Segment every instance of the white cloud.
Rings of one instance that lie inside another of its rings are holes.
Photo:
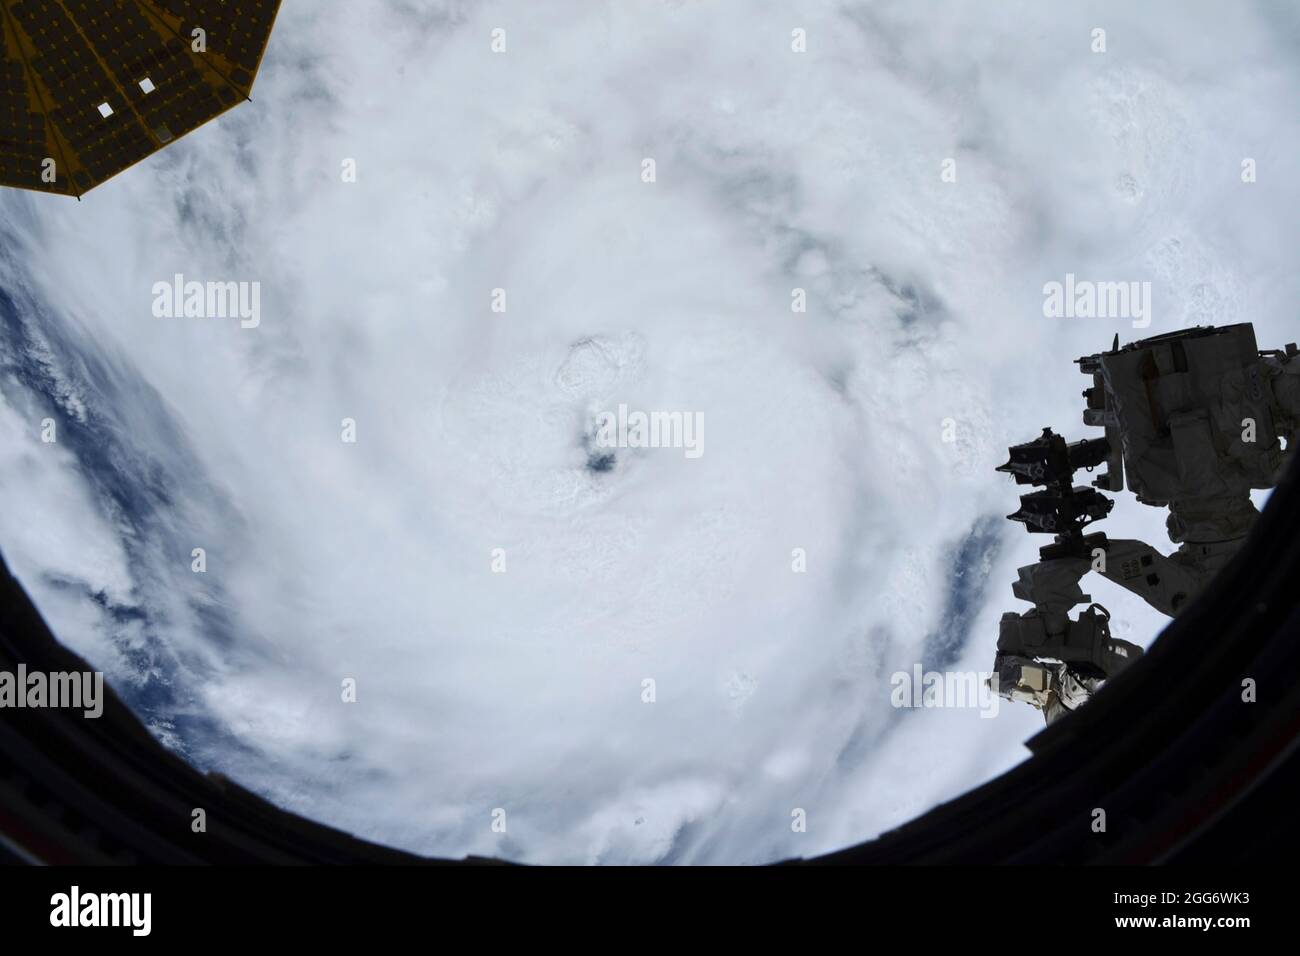
[[[1129,332],[1101,321],[1043,319],[1041,285],[1065,274],[1155,282],[1156,333],[1199,321],[1254,320],[1263,344],[1280,345],[1294,321],[1297,183],[1284,173],[1298,143],[1291,112],[1300,77],[1279,40],[1278,9],[1189,5],[651,3],[297,4],[286,4],[253,101],[76,203],[6,195],[0,287],[30,286],[104,439],[130,480],[159,479],[117,533],[94,481],[53,501],[30,488],[79,476],[66,456],[43,459],[37,479],[8,457],[0,473],[57,531],[39,537],[9,510],[0,519],[6,553],[66,641],[93,656],[111,653],[84,607],[57,597],[42,575],[73,574],[144,605],[173,696],[155,716],[193,755],[290,807],[362,834],[424,852],[498,854],[539,861],[753,861],[826,851],[894,825],[1019,760],[1038,715],[1010,706],[993,722],[970,712],[897,714],[888,707],[888,675],[915,662],[949,610],[952,551],[981,519],[1013,511],[1015,488],[990,470],[1047,423],[1077,438],[1082,380],[1070,362]],[[707,454],[621,453],[609,472],[589,471],[582,437],[595,411],[616,402],[704,413]],[[152,318],[150,288],[174,275],[262,282],[262,323]],[[954,666],[986,670],[1014,571],[1041,544],[1008,527]],[[1102,585],[1123,635],[1145,643],[1161,619]],[[1109,524],[1163,544],[1162,516],[1124,503]],[[15,436],[31,426],[10,390],[1,424]],[[89,377],[65,356],[96,354],[112,372]],[[1260,182],[1239,182],[1241,156],[1260,159]],[[1107,27],[1109,53],[1089,52],[1089,30]],[[209,550],[207,575],[188,569],[194,545]],[[508,53],[490,52],[491,28],[507,29]],[[792,288],[807,289],[808,313],[790,313]],[[808,30],[808,53],[790,52],[792,28]],[[791,832],[792,808],[808,810],[808,833]],[[789,570],[794,547],[808,552],[807,574]],[[357,703],[339,701],[345,677],[358,680]],[[340,441],[341,419],[356,419],[358,442]],[[508,572],[492,574],[491,549],[505,548]],[[507,289],[507,313],[490,310],[494,288]],[[643,158],[656,159],[657,182],[640,181]],[[496,807],[507,809],[507,833],[489,828]],[[656,702],[642,703],[642,679],[656,680]],[[958,182],[939,179],[951,156]],[[959,441],[939,440],[950,417]]]

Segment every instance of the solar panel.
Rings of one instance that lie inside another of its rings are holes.
[[[278,12],[280,0],[0,0],[0,185],[79,196],[248,98]]]

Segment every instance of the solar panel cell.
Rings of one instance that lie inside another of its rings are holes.
[[[248,97],[274,23],[279,0],[0,0],[0,184],[78,195],[152,154]],[[195,43],[196,29],[206,42]]]

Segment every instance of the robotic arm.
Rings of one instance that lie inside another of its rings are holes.
[[[1021,496],[1021,509],[1010,516],[1032,533],[1053,533],[1054,543],[1040,549],[1040,562],[1021,568],[1012,592],[1034,608],[1002,615],[994,669],[1000,695],[1039,707],[1049,724],[1087,701],[1104,681],[1142,654],[1141,647],[1110,637],[1107,611],[1094,603],[1073,620],[1070,609],[1092,600],[1078,584],[1090,570],[1138,595],[1161,612],[1174,617],[1239,550],[1258,515],[1249,496],[1252,489],[1273,487],[1294,454],[1300,423],[1300,354],[1293,343],[1283,351],[1259,352],[1249,323],[1218,328],[1194,328],[1134,343],[1077,360],[1082,372],[1093,376],[1093,386],[1085,391],[1084,424],[1105,429],[1105,436],[1070,444],[1047,428],[1037,440],[1010,448],[1010,460],[998,469],[1041,489]],[[1125,481],[1141,503],[1169,509],[1168,533],[1179,550],[1168,556],[1142,541],[1084,533],[1085,526],[1108,515],[1114,502],[1098,491],[1123,492]],[[1109,469],[1088,486],[1073,487],[1073,472],[1106,464]]]

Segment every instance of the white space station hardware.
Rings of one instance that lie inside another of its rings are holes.
[[[1134,342],[1076,360],[1094,384],[1085,391],[1084,424],[1105,429],[1105,436],[1071,443],[1047,428],[1037,440],[1011,447],[1009,461],[997,469],[1040,489],[1021,496],[1021,508],[1008,518],[1025,524],[1027,531],[1055,535],[1053,543],[1040,549],[1040,562],[1021,568],[1013,593],[1034,606],[1030,611],[1002,615],[994,669],[1001,695],[1040,707],[1049,723],[1085,703],[1102,682],[1143,654],[1139,646],[1110,637],[1108,612],[1080,589],[1079,582],[1090,570],[1136,594],[1162,613],[1176,616],[1241,548],[1258,516],[1249,493],[1275,486],[1295,452],[1300,423],[1300,353],[1294,343],[1282,350],[1259,351],[1252,324],[1198,327]],[[1084,532],[1086,526],[1107,516],[1115,503],[1100,491],[1124,492],[1125,481],[1140,503],[1168,509],[1167,530],[1177,550],[1168,556],[1142,541]],[[1073,485],[1075,470],[1108,467],[1089,487]],[[1068,612],[1084,602],[1090,605],[1074,619]]]

